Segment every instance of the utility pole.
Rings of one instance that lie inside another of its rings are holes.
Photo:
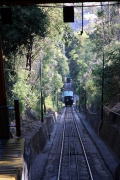
[[[43,122],[43,98],[42,85],[42,57],[40,60],[40,84],[41,98],[41,122]]]
[[[4,69],[3,64],[2,53],[1,38],[0,41],[0,139],[6,139],[10,137],[10,130],[9,126],[8,111],[7,101],[6,94],[5,82],[4,73]]]
[[[103,116],[104,118],[103,113],[103,103],[104,95],[103,97],[104,89],[104,50],[103,53],[103,58],[102,71],[102,84],[101,97],[101,121],[99,131],[99,135],[100,133],[102,128],[103,122]]]
[[[104,51],[105,37],[105,32],[104,27],[104,23],[102,20],[103,28],[103,33],[104,37],[103,44],[103,53],[102,66],[102,84],[101,97],[101,120],[98,134],[102,133],[101,132],[101,131],[103,124],[103,117],[104,119],[103,110],[103,102],[104,96],[103,98],[104,88],[104,65],[105,57],[104,59],[105,54],[104,56]],[[102,3],[101,1],[101,10],[103,10]]]
[[[86,92],[86,85],[85,88],[84,92],[85,102],[85,115],[86,113],[86,99],[87,101]]]
[[[79,113],[80,111],[80,83],[79,85]]]
[[[57,112],[58,110],[58,87],[57,90],[57,94],[56,92],[57,96],[56,95],[57,100],[56,98],[57,104]]]

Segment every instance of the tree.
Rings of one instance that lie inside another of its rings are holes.
[[[35,44],[37,44],[38,39],[45,37],[47,33],[47,29],[49,24],[49,20],[46,12],[41,9],[36,5],[32,6],[11,6],[12,12],[12,22],[14,22],[10,25],[3,25],[2,28],[2,43],[3,53],[5,72],[6,83],[7,95],[8,103],[12,103],[14,95],[14,93],[12,93],[14,83],[15,84],[18,80],[19,82],[18,76],[19,78],[18,71],[21,69],[25,69],[26,64],[29,63],[26,61],[30,61],[29,62],[30,69],[33,61],[34,55],[33,51],[32,53],[33,48],[35,48]]]

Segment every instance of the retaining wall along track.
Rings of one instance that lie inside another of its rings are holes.
[[[31,180],[31,166],[33,163],[36,156],[37,155],[42,152],[43,149],[46,143],[46,142],[49,138],[50,134],[52,131],[54,125],[57,119],[57,113],[53,112],[52,113],[45,117],[44,122],[44,123],[37,122],[39,123],[37,124],[36,122],[35,126],[36,124],[36,129],[38,129],[34,132],[35,131],[31,131],[30,135],[25,138],[25,150],[24,152],[25,156],[24,154],[25,158],[24,156],[27,165],[28,171],[28,179]]]
[[[100,134],[99,135],[101,138],[110,148],[117,157],[118,158],[120,159],[120,116],[112,112],[104,111],[103,122]],[[98,135],[99,132],[101,120],[101,115],[100,110],[95,114],[91,114],[87,109],[86,114],[86,118],[85,118],[88,123],[89,121],[89,123]]]

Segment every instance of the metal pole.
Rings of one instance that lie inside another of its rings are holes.
[[[101,98],[101,121],[99,130],[99,134],[100,134],[103,124],[103,103],[104,95],[103,97],[104,89],[104,50],[103,53],[103,59],[102,72],[102,85]]]
[[[15,98],[14,101],[15,117],[16,123],[16,136],[20,137],[21,135],[20,121],[20,116],[19,107],[19,103],[18,98]]]
[[[42,89],[41,90],[41,122],[43,122],[43,100]]]
[[[40,81],[41,95],[41,122],[43,122],[43,100],[42,87],[42,59],[41,57],[40,66]]]
[[[104,23],[102,20],[103,28],[103,33],[104,37],[103,42],[103,59],[102,64],[103,62],[102,67],[102,84],[101,97],[101,120],[98,134],[102,133],[101,132],[101,131],[103,124],[103,100],[104,96],[103,98],[104,84],[104,51],[105,37],[105,32],[104,27]],[[103,10],[102,1],[101,3],[101,10]]]
[[[86,113],[86,88],[84,92],[85,98],[85,115]]]
[[[57,112],[58,110],[58,88],[57,91],[57,95],[56,99],[57,103]]]
[[[83,1],[82,4],[82,27],[81,36],[83,33]]]
[[[80,111],[80,84],[79,86],[79,113]]]

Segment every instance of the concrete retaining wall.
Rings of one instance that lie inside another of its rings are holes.
[[[116,156],[116,157],[120,159],[120,116],[113,113],[112,112],[104,111],[104,115],[102,128],[99,136],[100,136],[103,141],[107,144]],[[97,134],[98,134],[100,126],[101,119],[100,110],[95,114],[91,114],[88,110],[86,113],[86,118],[85,118],[89,124],[90,124]]]
[[[40,122],[38,122],[38,127],[36,123],[37,129],[34,133],[31,129],[31,133],[28,137],[30,138],[25,138],[25,153],[24,158],[27,165],[28,171],[28,179],[31,180],[31,166],[33,163],[36,156],[37,155],[42,152],[43,149],[46,143],[46,142],[49,138],[50,132],[51,134],[54,125],[57,119],[57,114],[54,112],[52,112],[52,113],[45,117],[44,121],[45,122],[40,124]]]

